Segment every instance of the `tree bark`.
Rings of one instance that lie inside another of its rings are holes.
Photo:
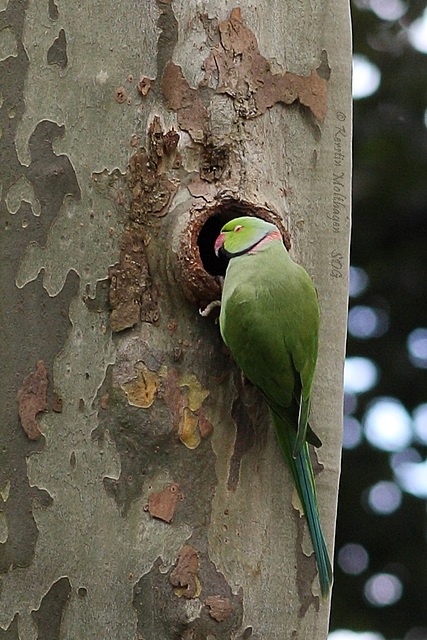
[[[2,205],[4,224],[2,244],[2,459],[0,485],[0,571],[4,574],[0,602],[0,637],[28,639],[43,638],[244,639],[276,640],[327,637],[329,602],[321,601],[310,537],[261,397],[241,376],[221,342],[215,311],[203,318],[197,310],[220,296],[221,265],[213,255],[213,241],[223,222],[244,212],[277,222],[294,257],[309,270],[318,291],[321,311],[320,346],[311,421],[324,446],[313,454],[322,525],[332,554],[341,445],[342,377],[346,322],[349,231],[350,227],[351,51],[348,4],[339,1],[245,2],[231,9],[224,0],[209,2],[154,0],[144,2],[16,0],[1,5],[2,131]]]

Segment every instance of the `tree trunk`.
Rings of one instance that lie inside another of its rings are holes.
[[[262,398],[241,376],[222,344],[214,311],[205,318],[197,311],[220,296],[221,265],[213,254],[213,241],[224,221],[245,212],[277,222],[294,257],[307,268],[317,287],[321,310],[320,348],[311,420],[324,445],[314,456],[321,521],[332,554],[341,443],[342,376],[345,336],[350,203],[351,69],[349,7],[341,1],[245,2],[232,10],[224,0],[209,2],[87,0],[68,2],[15,0],[1,3],[2,131],[2,205],[4,224],[2,247],[2,442],[0,535],[3,582],[0,603],[0,638],[127,639],[262,639],[326,638],[330,603],[321,601],[311,541]]]

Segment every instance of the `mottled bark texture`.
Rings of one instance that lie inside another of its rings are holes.
[[[13,0],[0,2],[2,277],[0,529],[0,637],[22,639],[230,639],[284,640],[327,637],[329,603],[321,603],[311,542],[261,397],[240,375],[220,339],[215,310],[205,318],[198,311],[220,296],[222,266],[213,253],[213,242],[223,222],[240,213],[254,214],[277,222],[294,257],[307,267],[318,289],[321,312],[320,350],[312,412],[312,425],[325,444],[314,456],[322,524],[332,554],[341,438],[342,371],[345,336],[349,219],[351,109],[349,7],[340,0],[246,2],[231,9],[226,1],[165,0],[57,2],[53,0]]]

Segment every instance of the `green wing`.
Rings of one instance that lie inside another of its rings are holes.
[[[295,458],[306,440],[319,447],[321,443],[308,424],[312,386],[317,356],[319,316],[316,292],[308,274],[288,257],[285,249],[280,247],[275,256],[260,255],[244,256],[232,260],[228,268],[224,289],[220,321],[221,332],[237,363],[252,383],[259,387],[272,410],[282,417],[288,417],[288,411],[295,402],[299,409],[293,427],[297,432],[293,453]]]

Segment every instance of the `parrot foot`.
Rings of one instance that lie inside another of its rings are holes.
[[[199,312],[201,316],[206,317],[211,313],[212,309],[216,307],[221,306],[221,301],[219,300],[215,300],[213,301],[207,305],[205,309],[199,309]]]

